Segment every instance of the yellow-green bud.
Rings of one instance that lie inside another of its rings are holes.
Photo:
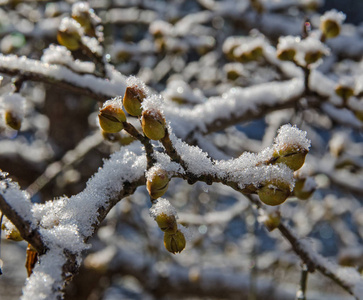
[[[12,240],[15,241],[22,241],[23,239],[20,234],[20,233],[17,228],[14,227],[10,229],[6,229],[6,239]]]
[[[352,87],[346,86],[340,84],[338,85],[337,85],[335,89],[335,93],[339,96],[344,100],[346,100],[353,96],[354,95],[354,91]]]
[[[229,80],[233,80],[233,81],[239,78],[240,76],[240,75],[238,71],[234,69],[231,69],[226,72],[227,77]]]
[[[165,127],[166,123],[164,117],[158,111],[154,111],[148,110],[147,111],[143,111],[142,116],[141,122],[143,131],[146,136],[150,139],[154,140],[158,140],[162,139],[165,135]]]
[[[103,130],[108,133],[115,133],[121,131],[123,128],[123,124],[126,120],[126,116],[121,107],[114,105],[110,104],[100,110],[100,112],[98,116],[100,125]]]
[[[159,169],[152,174],[151,178],[148,178],[146,186],[150,196],[152,199],[156,199],[164,195],[168,188],[169,180],[169,179],[168,175],[166,171],[162,169]]]
[[[179,230],[177,230],[176,233],[172,234],[166,233],[164,235],[164,245],[166,249],[170,252],[174,254],[183,251],[186,245],[186,241],[183,233]]]
[[[296,50],[292,48],[291,49],[287,49],[279,50],[277,53],[278,60],[279,59],[285,61],[294,61],[295,56],[296,54]]]
[[[315,187],[308,189],[305,188],[306,178],[297,178],[295,182],[295,184],[293,192],[296,197],[302,200],[306,200],[311,197],[311,196],[315,190]]]
[[[322,31],[326,38],[334,38],[340,34],[340,25],[334,20],[328,19],[321,22],[320,27],[321,31]]]
[[[91,21],[91,17],[88,11],[86,12],[82,12],[76,15],[77,14],[72,14],[72,18],[80,24],[86,34],[86,35],[95,37],[96,36],[95,29]]]
[[[5,123],[10,127],[15,130],[20,130],[21,124],[21,119],[12,112],[10,111],[6,111],[5,114]]]
[[[157,223],[159,228],[164,232],[170,234],[175,234],[177,231],[177,224],[176,219],[174,215],[168,215],[164,213],[160,213],[162,214],[157,215],[155,219]]]
[[[321,51],[317,50],[315,51],[311,51],[306,53],[304,59],[307,65],[312,64],[316,62],[321,58],[322,58],[323,54]]]
[[[125,109],[130,115],[135,116],[141,116],[142,112],[142,109],[141,104],[145,98],[146,96],[143,90],[140,89],[134,86],[130,87],[127,87],[124,95],[123,102]]]
[[[243,52],[241,53],[237,56],[235,56],[236,60],[241,63],[247,63],[251,61],[252,60],[253,60],[250,52]]]
[[[359,111],[355,111],[354,113],[357,119],[359,119],[362,123],[363,121],[363,110],[357,110]]]
[[[266,204],[269,205],[273,206],[281,204],[287,199],[290,194],[290,188],[289,184],[286,183],[278,180],[273,180],[275,181],[267,181],[258,191],[258,195],[261,201]]]
[[[79,49],[80,45],[80,41],[81,39],[79,33],[74,31],[64,30],[65,31],[58,30],[57,37],[58,42],[63,46],[72,51]]]
[[[276,149],[272,156],[276,158],[276,159],[274,163],[282,163],[289,167],[291,169],[295,171],[301,168],[305,162],[305,158],[308,152],[309,151],[305,149],[301,149],[297,146],[293,145],[289,145],[277,151]]]
[[[279,226],[281,219],[280,213],[279,212],[275,212],[267,215],[265,220],[263,222],[268,231],[270,231],[270,232],[277,228]]]
[[[262,56],[263,54],[263,48],[260,46],[259,46],[255,48],[250,52],[250,56],[251,60],[256,60]]]
[[[264,12],[264,7],[262,3],[260,1],[256,0],[250,0],[251,7],[258,13],[260,14]]]

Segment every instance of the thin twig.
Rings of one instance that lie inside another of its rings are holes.
[[[296,299],[297,300],[306,300],[306,291],[308,275],[309,272],[308,269],[304,263],[302,266],[301,272],[300,285],[298,292],[297,290]]]

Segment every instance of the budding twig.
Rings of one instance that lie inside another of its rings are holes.
[[[143,135],[131,124],[127,122],[123,122],[124,130],[143,144],[145,148],[147,160],[147,169],[149,169],[154,165],[156,161],[153,156],[153,149],[152,144],[151,144],[149,139]]]

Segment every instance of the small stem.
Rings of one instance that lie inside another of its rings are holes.
[[[306,291],[308,276],[308,274],[309,272],[307,267],[304,263],[302,266],[300,282],[300,286],[298,291],[297,292],[296,296],[296,300],[306,300]]]
[[[165,132],[165,136],[160,140],[163,145],[165,149],[167,154],[169,155],[172,160],[178,163],[186,170],[186,165],[185,163],[177,152],[173,145],[171,139],[170,141],[170,136],[169,132],[166,127]]]
[[[303,68],[304,72],[304,83],[306,94],[309,94],[310,92],[309,83],[311,71],[309,67],[307,66]]]
[[[151,142],[150,144],[150,139],[149,139],[143,135],[131,124],[127,122],[123,122],[124,130],[143,144],[145,148],[147,159],[147,168],[148,170],[153,166],[156,161],[153,156],[153,148]]]

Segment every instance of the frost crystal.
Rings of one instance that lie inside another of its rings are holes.
[[[146,95],[147,95],[150,93],[148,88],[142,80],[137,77],[133,76],[129,76],[126,80],[126,83],[128,87],[132,87],[136,88],[140,90]]]
[[[153,95],[148,97],[142,102],[142,104],[143,110],[147,110],[151,112],[156,112],[163,113],[162,104],[163,106],[163,99],[161,96]]]
[[[115,98],[108,100],[107,101],[103,103],[102,109],[108,106],[111,106],[115,108],[120,108],[121,110],[123,106],[122,102],[122,98],[120,97],[115,97]]]
[[[296,125],[292,126],[289,124],[285,124],[287,125],[284,125],[279,129],[278,134],[275,140],[274,148],[278,150],[281,149],[287,145],[292,145],[296,146],[300,149],[302,149],[309,150],[311,142],[306,137],[307,133],[306,131],[302,131],[296,127]]]
[[[163,214],[167,215],[168,216],[173,216],[177,219],[178,218],[176,209],[173,207],[169,201],[163,198],[158,198],[157,202],[154,204],[152,206],[149,211],[150,212],[150,216],[154,218],[155,219],[158,215]]]

